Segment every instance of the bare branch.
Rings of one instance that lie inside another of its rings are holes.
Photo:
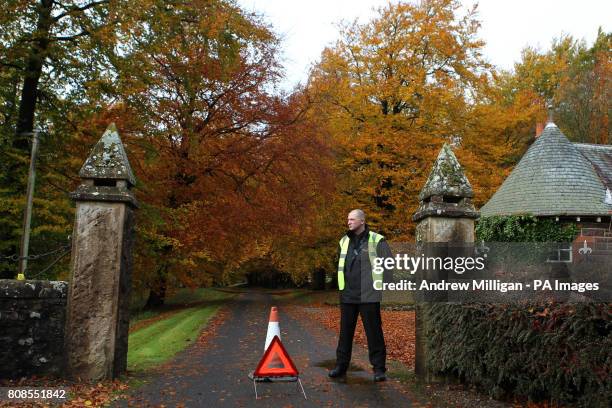
[[[96,6],[109,3],[109,0],[101,0],[99,1],[95,1],[86,5],[79,7],[73,7],[53,18],[52,22],[56,22],[65,17],[73,13],[80,12],[96,7]]]
[[[85,36],[90,34],[89,30],[85,30],[77,34],[70,36],[54,37],[49,40],[51,41],[73,41],[80,37]]]
[[[17,69],[21,70],[25,69],[21,66],[13,63],[8,62],[0,61],[0,65],[8,67],[16,68]]]

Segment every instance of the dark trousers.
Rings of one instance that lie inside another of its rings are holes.
[[[380,303],[363,303],[359,304],[341,303],[340,308],[341,319],[339,340],[337,350],[337,365],[348,369],[351,359],[353,339],[358,316],[360,314],[367,339],[369,354],[369,360],[375,370],[379,370],[386,371],[386,350],[382,327],[380,308]]]

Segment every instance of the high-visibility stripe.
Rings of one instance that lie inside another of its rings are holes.
[[[338,266],[338,286],[340,290],[343,290],[345,285],[344,278],[344,269],[346,256],[348,251],[349,241],[350,241],[349,237],[345,235],[340,241],[340,248],[341,248]]]
[[[374,288],[382,287],[383,277],[383,271],[378,272],[378,273],[374,270],[375,260],[377,256],[376,251],[377,246],[378,242],[383,239],[383,236],[379,234],[371,232],[369,238],[368,242],[368,246],[369,258],[371,266],[371,271],[373,283]],[[380,285],[377,285],[377,281],[380,281]]]
[[[373,267],[375,263],[375,259],[377,256],[376,249],[378,244],[385,236],[370,231],[368,238],[368,256],[371,268],[373,282],[380,281],[382,282],[382,272],[376,273]],[[344,235],[339,242],[340,248],[340,255],[338,263],[338,286],[339,290],[343,290],[345,286],[344,275],[345,262],[348,250],[350,239],[347,235]],[[377,288],[377,285],[373,286]]]

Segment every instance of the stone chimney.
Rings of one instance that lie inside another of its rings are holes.
[[[540,122],[538,122],[536,123],[535,138],[537,138],[540,136],[544,129],[544,124]]]

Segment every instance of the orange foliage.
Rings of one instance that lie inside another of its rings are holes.
[[[506,104],[500,91],[494,86],[495,72],[481,57],[483,42],[476,37],[478,26],[475,8],[463,16],[458,16],[459,2],[450,0],[428,0],[416,5],[402,2],[379,9],[376,17],[366,24],[354,23],[343,28],[340,39],[335,46],[325,49],[319,62],[312,71],[307,89],[311,98],[317,105],[316,116],[325,128],[336,149],[335,169],[338,175],[337,200],[341,202],[343,211],[338,217],[343,217],[349,209],[359,207],[365,210],[374,229],[394,239],[412,240],[415,225],[410,220],[418,205],[418,195],[443,142],[460,141],[457,153],[475,189],[477,205],[483,205],[507,174],[509,152],[514,157],[523,146],[510,137],[518,126],[534,126],[534,111],[519,99]]]
[[[144,6],[125,12],[131,22],[122,37],[130,57],[118,62],[123,73],[118,82],[119,100],[105,109],[87,126],[103,129],[102,123],[116,121],[138,179],[137,196],[142,204],[138,217],[139,238],[136,283],[166,286],[168,280],[190,287],[230,281],[241,264],[250,259],[269,256],[274,241],[299,233],[298,227],[307,223],[314,204],[330,190],[333,180],[327,168],[328,149],[312,121],[308,120],[309,102],[299,93],[289,96],[275,94],[274,87],[280,75],[277,53],[278,40],[264,24],[225,1],[197,1],[170,5],[166,2],[151,0]]]

